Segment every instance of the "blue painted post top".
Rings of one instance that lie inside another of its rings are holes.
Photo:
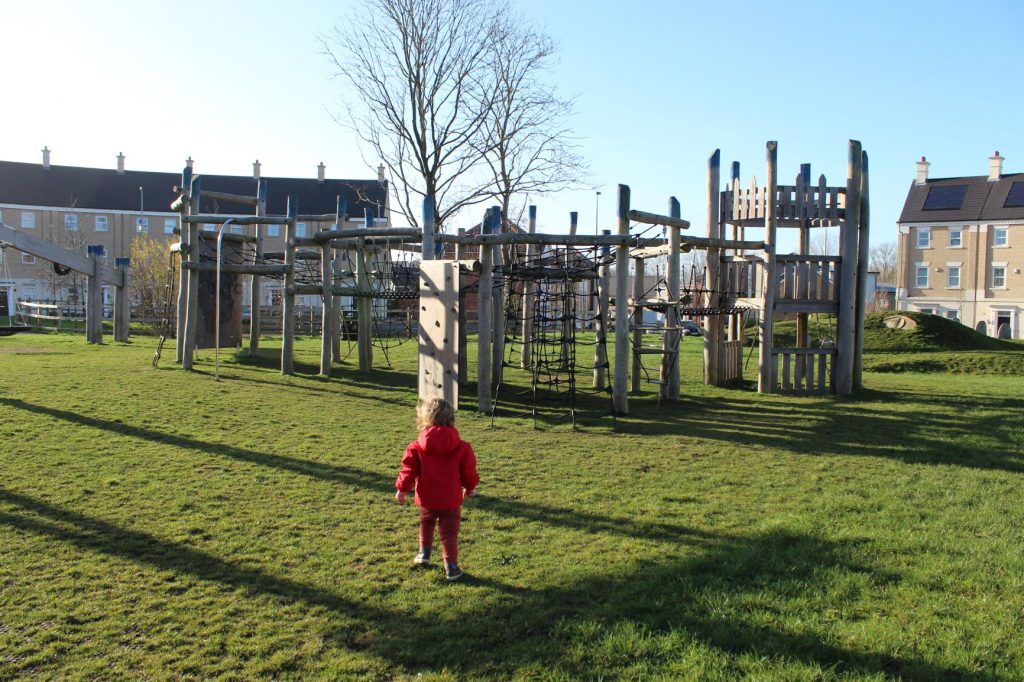
[[[740,162],[734,160],[731,167],[731,179],[736,180],[740,179]]]
[[[266,202],[268,194],[268,187],[266,179],[262,179],[258,182],[257,193],[257,200],[261,202]]]
[[[570,226],[573,232],[575,232],[575,230],[578,225],[578,212],[573,210],[570,214]]]
[[[680,203],[677,198],[673,196],[674,197],[670,197],[670,217],[677,218],[681,218],[681,208]]]
[[[801,176],[805,185],[809,185],[811,176],[811,164],[805,163],[806,164],[801,164],[800,168]]]
[[[298,214],[297,201],[296,197],[293,195],[288,195],[287,200],[287,217],[291,219],[296,218]]]
[[[374,216],[372,208],[364,208],[364,227],[372,227],[374,223]]]
[[[529,209],[529,220],[536,220],[537,216],[537,205],[530,205],[528,211]]]
[[[343,197],[339,195],[337,198],[337,202],[336,217],[338,222],[337,226],[338,230],[342,228],[342,223],[348,218],[347,200]]]

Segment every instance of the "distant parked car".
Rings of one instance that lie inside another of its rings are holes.
[[[695,322],[688,320],[680,321],[681,331],[682,336],[703,336],[703,329]]]

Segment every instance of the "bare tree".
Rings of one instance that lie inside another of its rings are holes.
[[[463,208],[489,198],[489,179],[477,172],[481,161],[479,137],[491,106],[487,52],[497,25],[506,8],[501,0],[363,0],[360,10],[320,39],[323,52],[351,88],[346,114],[338,120],[352,129],[384,165],[398,200],[398,209],[412,225],[419,226],[421,200],[428,195],[434,195],[438,232],[448,218]]]
[[[559,98],[554,88],[540,80],[554,60],[556,45],[552,38],[531,26],[523,17],[506,14],[501,18],[488,59],[491,75],[488,81],[492,86],[490,111],[483,128],[480,150],[493,178],[495,198],[501,202],[503,216],[509,217],[513,195],[542,194],[580,185],[589,172],[567,124],[574,112],[574,100]]]
[[[897,246],[895,242],[884,242],[871,247],[869,253],[869,264],[870,270],[878,272],[878,278],[879,282],[890,283],[895,283],[897,271]]]
[[[839,254],[839,227],[823,227],[821,228],[816,228],[812,234],[809,247],[812,255],[834,256]]]

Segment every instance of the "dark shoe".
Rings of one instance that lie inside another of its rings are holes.
[[[463,575],[463,573],[457,564],[458,563],[446,563],[445,568],[445,573],[447,581],[458,581]]]
[[[421,547],[418,553],[413,560],[413,564],[418,567],[427,567],[430,565],[431,547]]]

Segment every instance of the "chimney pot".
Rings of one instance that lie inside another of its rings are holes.
[[[920,161],[916,163],[917,169],[916,184],[921,185],[925,184],[928,179],[928,170],[930,163],[926,160],[925,156],[922,156]]]
[[[991,181],[998,181],[1001,177],[1004,158],[1000,156],[999,152],[995,151],[993,156],[989,158],[990,164],[990,170],[988,180]]]
[[[253,162],[253,179],[259,180],[261,176],[261,165],[258,159]]]
[[[125,169],[124,164],[125,156],[120,151],[117,157],[117,174],[124,175]]]
[[[186,160],[186,164],[189,169],[193,168],[193,166],[194,162],[190,155]]]
[[[322,160],[318,165],[318,183],[323,183],[325,180],[325,171],[326,167]]]
[[[378,182],[382,183],[386,181],[385,171],[386,171],[385,167],[382,162],[378,167]]]
[[[50,151],[46,145],[42,151],[42,165],[43,169],[50,169]]]

